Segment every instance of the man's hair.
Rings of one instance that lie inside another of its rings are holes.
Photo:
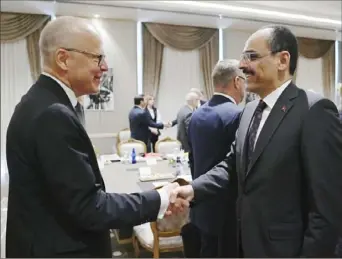
[[[140,95],[139,95],[135,97],[134,98],[134,105],[140,105],[141,101],[144,101],[144,95],[142,94]]]
[[[232,80],[237,76],[241,76],[244,77],[243,73],[242,72],[239,68],[239,61],[234,59],[227,59],[225,60],[220,60],[215,66],[212,72],[212,78],[214,86],[214,87],[218,87],[219,85],[224,87],[227,86],[230,82]]]
[[[187,92],[185,99],[187,104],[192,104],[192,102],[199,99],[198,94],[192,91],[188,93]]]
[[[275,25],[270,25],[268,26],[262,27],[266,29],[268,28],[272,29],[270,36],[268,40],[270,50],[272,54],[274,54],[283,51],[288,51],[290,55],[290,60],[289,71],[290,75],[294,75],[295,72],[297,67],[298,55],[299,57],[298,48],[298,43],[296,37],[287,27]]]
[[[191,87],[190,92],[196,93],[198,97],[199,98],[200,98],[204,95],[203,94],[201,90],[197,88],[192,88]]]
[[[40,35],[39,44],[40,54],[42,58],[43,65],[48,62],[51,57],[51,54],[61,47],[68,48],[74,48],[77,46],[74,46],[75,42],[79,37],[80,33],[89,32],[89,33],[98,34],[94,26],[91,25],[87,20],[83,18],[67,16],[63,16],[51,21],[45,26]]]

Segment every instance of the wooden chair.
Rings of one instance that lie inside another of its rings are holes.
[[[118,152],[118,146],[120,142],[126,141],[130,139],[131,137],[131,133],[129,128],[125,128],[121,130],[117,133],[116,140],[116,146]]]
[[[156,153],[162,154],[164,155],[168,154],[172,154],[176,148],[177,149],[180,150],[181,148],[181,144],[178,140],[170,138],[171,137],[166,137],[166,138],[159,140],[156,142],[155,147]]]
[[[126,152],[131,153],[133,148],[135,148],[137,156],[138,155],[143,153],[144,154],[145,154],[147,149],[146,150],[146,146],[144,142],[130,138],[126,141],[120,142],[118,145],[118,149],[117,149],[119,157],[120,156],[121,156]]]
[[[143,224],[138,226],[135,226],[133,230],[133,245],[136,258],[139,257],[140,250],[139,245],[145,249],[153,253],[153,258],[159,258],[161,253],[166,252],[170,252],[183,251],[183,243],[182,238],[180,235],[182,226],[189,222],[189,208],[184,211],[176,215],[172,215],[157,221]],[[185,185],[189,183],[185,180],[181,179],[175,179],[181,185]],[[157,189],[162,187],[158,187]]]

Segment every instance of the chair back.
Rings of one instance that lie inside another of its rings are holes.
[[[178,140],[170,138],[171,137],[167,137],[165,138],[160,140],[156,142],[155,147],[156,153],[162,154],[163,155],[170,154],[174,153],[175,148],[176,149],[180,150],[181,146],[181,144]]]
[[[131,154],[133,147],[135,150],[137,155],[146,153],[146,146],[144,142],[140,141],[131,138],[126,141],[120,142],[118,145],[118,152],[119,156],[124,156],[122,155],[126,152],[129,154]]]

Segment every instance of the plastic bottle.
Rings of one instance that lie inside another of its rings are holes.
[[[131,157],[132,161],[131,159],[132,164],[136,164],[136,153],[135,148],[132,149]]]

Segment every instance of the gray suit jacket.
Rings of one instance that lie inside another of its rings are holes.
[[[188,133],[188,128],[191,117],[191,116],[193,112],[189,106],[188,105],[184,105],[179,111],[177,115],[177,127],[178,125],[177,132],[177,139],[181,142],[182,146],[182,150],[183,148],[185,152],[189,152]]]
[[[255,147],[254,153],[250,164],[246,165],[246,136],[258,101],[254,101],[248,104],[242,114],[235,141],[229,154],[226,159],[209,172],[194,180],[192,184],[194,188],[196,203],[213,195],[223,195],[225,190],[238,185],[237,217],[239,233],[244,257],[333,257],[335,247],[337,240],[337,228],[341,228],[342,208],[341,198],[342,194],[342,129],[336,106],[329,100],[322,98],[318,98],[298,88],[294,84],[290,84],[278,99],[261,131]]]

